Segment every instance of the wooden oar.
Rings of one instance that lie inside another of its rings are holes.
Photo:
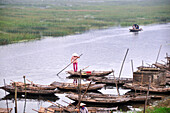
[[[81,70],[82,71],[88,68],[89,66],[86,67]]]
[[[55,75],[59,76],[59,74],[63,71],[69,66],[76,60],[82,56],[84,54],[82,54],[74,60],[64,68],[59,72]]]
[[[27,79],[25,79],[31,83],[31,84],[36,86],[36,84],[35,84],[31,81]]]
[[[70,105],[71,105],[76,108],[76,106],[74,106],[74,105],[63,100],[62,101],[64,102]]]
[[[59,107],[62,105],[58,103],[56,104],[48,100],[48,102],[52,103],[53,105],[58,106],[58,107],[67,111],[69,112],[71,112],[66,109],[67,108]],[[60,105],[57,105],[58,104]]]

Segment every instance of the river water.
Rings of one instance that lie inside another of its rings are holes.
[[[158,62],[162,62],[161,60],[165,61],[165,57],[166,53],[170,53],[170,24],[161,24],[157,25],[153,25],[141,26],[144,30],[138,33],[133,33],[129,32],[128,27],[114,27],[106,29],[97,30],[93,30],[80,34],[61,37],[44,37],[43,39],[29,42],[12,44],[8,45],[0,46],[0,86],[4,85],[3,79],[5,79],[7,85],[11,82],[10,80],[23,82],[23,76],[35,83],[42,84],[49,84],[54,81],[65,82],[72,82],[72,79],[65,79],[68,75],[65,71],[72,69],[72,65],[58,75],[62,78],[57,77],[56,74],[67,65],[70,63],[71,57],[74,52],[79,54],[83,54],[79,60],[79,70],[89,66],[86,70],[114,70],[115,77],[118,77],[122,62],[126,52],[129,47],[129,51],[122,71],[121,77],[132,78],[131,60],[133,60],[133,66],[135,71],[137,66],[141,66],[143,61],[146,66],[155,62],[157,57],[158,52],[161,45],[162,45],[161,51],[159,57]],[[40,106],[47,107],[52,104],[42,100],[32,99],[27,99],[26,108],[26,112],[30,113],[34,109],[38,110]],[[55,94],[60,98],[55,101],[64,105],[67,105],[61,101],[65,100],[69,102],[74,102],[65,97],[65,94]],[[24,99],[18,97],[18,109],[19,113],[23,113],[24,103]],[[111,89],[103,89],[99,91],[107,94],[117,94],[115,88]],[[14,98],[8,100],[9,106],[10,107],[14,108]],[[0,107],[6,108],[6,101],[2,99],[0,101]],[[0,90],[0,98],[4,98],[5,94],[4,90]],[[127,90],[122,90],[120,94],[124,94]]]

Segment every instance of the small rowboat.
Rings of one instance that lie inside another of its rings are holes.
[[[26,89],[26,93],[29,95],[52,95],[55,93],[60,92],[56,90],[40,90],[42,89],[36,90],[38,89],[34,90],[32,89],[30,90]],[[3,89],[8,92],[12,94],[16,93],[15,92],[15,87],[11,85],[5,85],[7,86],[0,87],[2,89]],[[25,89],[21,87],[17,87],[17,94],[25,94]]]
[[[72,76],[79,76],[80,78],[80,74],[82,77],[97,76],[101,76],[99,77],[106,76],[112,73],[114,71],[81,71],[81,74],[80,72],[80,71],[75,72],[72,70],[66,72]]]
[[[51,84],[50,85],[55,87],[59,89],[60,90],[75,91],[79,90],[78,89],[78,85],[76,85],[72,83],[64,83],[56,82],[56,81]],[[104,84],[91,84],[89,87],[89,89],[88,86],[90,84],[81,84],[81,91],[85,91],[87,89],[87,87],[89,92],[90,91],[96,91],[104,87],[106,85]]]
[[[40,84],[33,84],[33,83],[29,84],[27,83],[27,84],[24,84],[23,82],[14,82],[11,84],[14,87],[16,85],[17,87],[25,89],[25,85],[26,85],[26,88],[27,90],[54,90],[54,89],[57,89],[54,86],[51,86],[51,85],[40,85]],[[14,84],[16,84],[14,85]]]
[[[139,96],[131,95],[121,95],[121,96],[106,94],[96,94],[92,93],[90,94],[91,93],[87,94],[83,97],[85,98],[83,98],[82,99],[83,95],[81,95],[81,102],[86,103],[100,104],[104,105],[105,104],[117,104],[121,103],[134,102],[144,102],[146,100],[146,96],[138,95]],[[72,100],[77,101],[79,101],[79,95],[77,94],[70,94],[65,96]],[[148,96],[148,99],[152,98],[150,97],[152,96]]]
[[[129,28],[130,32],[135,32],[142,31],[142,28],[138,29],[130,29]]]
[[[122,78],[118,79],[120,78],[114,78],[116,79],[112,78],[100,77],[89,77],[89,79],[92,79],[95,83],[99,84],[98,83],[110,85],[116,85],[117,82],[117,85],[121,86],[125,84],[126,83],[131,83],[133,80],[133,78]],[[116,84],[115,82],[116,80]]]
[[[138,91],[142,91],[147,92],[148,90],[148,86],[144,86],[137,84],[129,83],[127,83],[124,85],[123,86],[129,89],[135,90]],[[149,92],[158,93],[169,93],[170,91],[170,87],[150,87],[149,90]]]

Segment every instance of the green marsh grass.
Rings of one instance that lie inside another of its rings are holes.
[[[106,27],[122,25],[123,26],[132,26],[132,24],[136,23],[140,25],[145,25],[155,23],[165,23],[170,22],[170,2],[167,0],[162,0],[161,2],[157,0],[139,1],[134,2],[130,1],[131,2],[122,1],[118,2],[103,0],[107,2],[102,3],[98,2],[94,3],[82,2],[84,0],[77,2],[74,0],[70,2],[64,0],[59,2],[60,4],[58,6],[58,2],[53,4],[48,3],[40,4],[36,3],[22,4],[0,4],[0,6],[6,6],[4,7],[0,7],[0,44],[8,44],[24,40],[28,40],[37,39],[41,38],[41,36],[53,36],[55,37],[68,35],[77,33],[81,33],[88,30],[93,29],[108,28]],[[46,6],[51,6],[47,9]]]

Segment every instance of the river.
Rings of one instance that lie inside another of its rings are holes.
[[[87,70],[114,70],[115,77],[118,77],[123,59],[128,48],[129,50],[122,72],[121,77],[132,78],[132,71],[131,60],[133,60],[133,66],[135,71],[137,66],[141,66],[143,61],[146,66],[155,62],[157,57],[158,52],[161,45],[162,45],[161,51],[159,56],[158,61],[163,63],[161,60],[167,61],[165,59],[166,52],[170,54],[170,24],[157,24],[153,25],[141,26],[143,29],[143,31],[136,33],[132,33],[127,30],[131,27],[114,27],[106,29],[94,30],[89,31],[82,34],[71,35],[62,37],[44,37],[43,39],[39,40],[21,43],[18,43],[0,46],[0,86],[4,85],[3,79],[5,79],[7,85],[12,81],[9,80],[18,81],[24,81],[23,76],[35,83],[42,84],[49,84],[54,81],[65,82],[72,82],[72,79],[65,79],[68,75],[65,71],[73,69],[71,65],[65,70],[59,74],[60,78],[56,76],[57,73],[70,63],[72,54],[75,52],[79,54],[83,54],[79,60],[79,70],[89,66]],[[33,99],[27,99],[26,110],[27,113],[34,112],[32,109],[38,110],[40,106],[47,107],[52,104],[45,101]],[[60,98],[56,102],[67,105],[60,100],[65,100],[69,102],[74,102],[63,96],[66,94],[55,94]],[[19,113],[23,112],[24,103],[24,99],[18,99],[18,109]],[[100,92],[110,94],[117,94],[115,88],[113,89],[102,89]],[[6,108],[6,101],[1,99],[0,102],[0,107]],[[8,102],[10,107],[14,108],[14,101],[10,99]],[[0,98],[4,98],[5,94],[4,90],[0,90]],[[121,94],[123,94],[127,90],[122,90]]]

